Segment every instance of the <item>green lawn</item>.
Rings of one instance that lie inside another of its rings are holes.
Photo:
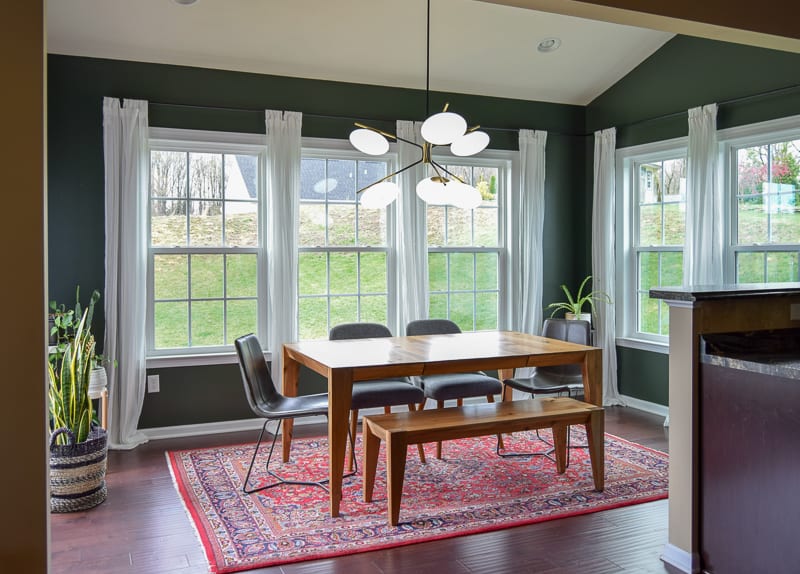
[[[252,254],[202,255],[157,255],[155,259],[155,291],[156,347],[165,348],[188,346],[190,337],[192,346],[230,344],[236,336],[257,330],[256,256]],[[359,253],[301,253],[299,258],[300,332],[302,338],[325,338],[329,325],[357,320],[387,323],[386,254],[378,252]],[[497,258],[495,254],[433,253],[429,254],[430,316],[439,317],[449,316],[465,330],[497,328]],[[641,328],[648,332],[668,334],[668,314],[663,302],[649,299],[648,290],[658,286],[676,286],[682,284],[682,257],[681,253],[644,253],[640,260]],[[387,225],[382,210],[361,210],[358,237],[352,208],[330,210],[330,243],[353,246],[357,244],[378,245]],[[736,264],[740,282],[787,281],[798,279],[798,253],[741,253]],[[665,204],[664,214],[651,206],[642,211],[641,237],[649,244],[683,243],[684,214],[676,204]],[[477,210],[475,226],[461,210],[450,210],[447,221],[449,245],[467,245],[473,243],[480,245],[496,245],[495,238],[484,231],[496,224],[496,210]],[[767,215],[760,205],[740,205],[738,235],[751,243],[767,243]],[[248,247],[258,244],[255,212],[228,215],[225,228],[229,243]],[[185,216],[153,217],[153,237],[155,245],[187,245]],[[325,245],[323,213],[315,204],[301,208],[300,245]],[[189,226],[192,245],[212,245],[222,239],[221,216],[192,217]],[[771,214],[772,240],[800,244],[800,212]],[[432,232],[428,237],[430,245],[444,245],[444,234]],[[431,208],[429,217],[443,218],[444,209]],[[192,302],[190,322],[188,297],[205,300]]]

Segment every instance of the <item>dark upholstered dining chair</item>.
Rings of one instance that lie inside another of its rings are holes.
[[[417,405],[423,403],[425,399],[423,391],[407,378],[394,378],[357,382],[353,384],[351,407],[350,431],[352,438],[356,436],[359,411],[368,408],[383,407],[385,413],[389,413],[392,406],[407,405],[410,411],[417,410]],[[334,326],[329,332],[329,340],[335,340],[391,337],[392,333],[386,326],[378,323],[345,323]],[[352,472],[355,466],[354,461],[355,457],[354,448],[351,447],[348,468]],[[423,447],[420,443],[418,450],[421,462],[426,462]]]
[[[584,391],[582,369],[581,363],[541,367],[536,367],[533,376],[507,379],[503,382],[512,388],[526,393],[530,393],[532,397],[543,394],[560,394],[565,393],[570,397],[574,391],[576,396],[582,395]],[[542,336],[583,345],[591,345],[591,324],[587,321],[549,318],[545,320],[542,329]],[[500,453],[500,444],[497,452],[502,456],[528,456],[541,455],[552,459],[553,448],[545,452],[537,453]],[[572,445],[568,443],[568,454],[570,448],[585,448],[587,445]],[[549,442],[539,437],[543,441],[548,444]]]
[[[315,485],[327,490],[326,484],[329,480],[307,481],[290,480],[281,477],[271,470],[269,466],[280,427],[284,419],[317,416],[328,416],[328,393],[292,397],[285,396],[276,389],[259,341],[255,335],[249,334],[235,339],[235,345],[247,400],[251,409],[256,415],[265,419],[242,488],[244,492],[249,494],[284,484]],[[269,421],[277,421],[266,464],[266,472],[277,481],[256,488],[250,488],[249,483],[254,463]]]
[[[436,401],[438,408],[443,408],[446,400],[456,400],[458,406],[462,406],[464,398],[480,396],[486,396],[489,403],[494,401],[494,395],[502,392],[502,383],[497,379],[489,376],[482,372],[461,373],[430,375],[420,377],[421,385],[425,397]],[[406,328],[406,335],[411,336],[441,334],[454,334],[463,332],[455,322],[445,319],[423,319],[409,322]],[[442,444],[437,442],[436,457],[441,459],[442,453]]]

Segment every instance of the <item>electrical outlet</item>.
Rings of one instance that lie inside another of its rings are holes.
[[[156,393],[160,391],[160,384],[159,375],[148,375],[147,378],[147,389],[149,393]]]

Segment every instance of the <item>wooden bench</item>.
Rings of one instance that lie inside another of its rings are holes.
[[[363,417],[363,435],[364,444],[363,473],[363,496],[365,503],[372,500],[380,441],[386,441],[388,517],[390,526],[397,525],[404,478],[407,449],[409,445],[455,439],[546,428],[552,428],[558,474],[566,471],[567,430],[569,425],[584,424],[586,428],[595,490],[604,490],[604,409],[600,407],[569,398],[559,397],[482,404],[423,411],[405,412]]]

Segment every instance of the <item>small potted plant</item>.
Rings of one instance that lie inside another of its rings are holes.
[[[106,497],[105,475],[106,471],[107,445],[106,431],[94,424],[94,411],[89,392],[91,374],[97,363],[95,352],[95,341],[91,331],[90,322],[94,304],[99,298],[99,293],[95,291],[87,308],[81,314],[79,303],[73,311],[50,304],[54,311],[57,343],[50,353],[48,362],[49,398],[48,404],[51,424],[50,453],[50,504],[52,512],[67,512],[89,509],[104,501]]]
[[[568,300],[564,301],[551,303],[545,309],[552,309],[551,318],[560,310],[565,311],[565,318],[569,320],[584,320],[591,323],[593,314],[595,309],[595,303],[600,302],[609,304],[613,302],[606,292],[593,290],[583,293],[587,285],[591,278],[591,274],[584,279],[580,285],[576,296],[573,295],[565,284],[560,285]],[[585,305],[589,311],[584,310]]]

